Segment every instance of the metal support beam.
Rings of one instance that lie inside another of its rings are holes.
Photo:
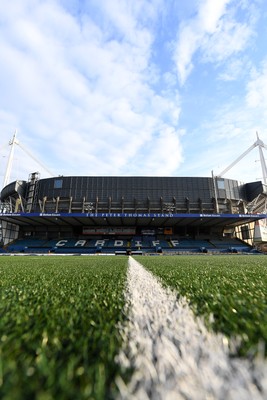
[[[233,162],[219,174],[216,176],[221,177],[224,175],[234,166],[246,156],[251,151],[258,146],[259,150],[260,160],[261,164],[262,174],[262,180],[264,184],[267,184],[267,170],[265,161],[263,153],[263,148],[267,150],[267,147],[259,137],[257,131],[256,134],[257,139],[255,143],[251,146],[243,153]]]

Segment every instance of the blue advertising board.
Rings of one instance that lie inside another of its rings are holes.
[[[75,218],[83,218],[87,217],[92,218],[216,218],[253,219],[253,220],[267,218],[267,214],[211,214],[189,213],[130,213],[107,213],[44,213],[26,213],[21,212],[17,213],[0,213],[0,218],[9,217],[25,217],[27,218],[42,217]]]

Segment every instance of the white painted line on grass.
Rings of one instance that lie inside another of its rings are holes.
[[[253,361],[229,357],[229,341],[222,335],[217,335],[209,333],[200,319],[195,318],[185,299],[177,299],[175,293],[163,287],[155,277],[130,256],[129,258],[127,297],[130,306],[129,323],[123,329],[124,345],[118,357],[118,362],[125,367],[133,367],[134,371],[129,383],[125,384],[121,379],[117,380],[120,399],[152,400],[210,400],[214,399],[231,400],[248,400],[267,399],[267,365],[264,359]]]

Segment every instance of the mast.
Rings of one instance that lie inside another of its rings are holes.
[[[224,175],[234,166],[241,160],[250,152],[255,148],[258,147],[259,151],[260,160],[262,172],[262,180],[265,185],[267,184],[267,170],[263,152],[263,147],[266,151],[267,150],[267,146],[263,143],[263,141],[259,139],[258,132],[256,132],[257,139],[255,143],[254,143],[243,153],[233,162],[225,169],[219,174],[216,176],[221,177]]]
[[[10,179],[14,155],[14,151],[15,145],[17,145],[30,157],[46,171],[50,176],[54,176],[54,174],[44,165],[37,158],[32,155],[30,151],[20,144],[18,140],[17,139],[17,131],[16,129],[12,138],[9,142],[10,147],[11,146],[9,155],[5,174],[3,183],[3,187],[4,187],[10,183]]]
[[[262,172],[263,183],[266,185],[267,183],[267,171],[266,164],[263,152],[263,148],[267,149],[266,148],[266,147],[263,142],[263,141],[260,140],[258,136],[258,134],[256,131],[257,138],[257,142],[256,142],[259,148],[259,153],[261,166]]]
[[[12,138],[9,143],[10,147],[11,146],[7,164],[6,170],[3,183],[3,187],[5,187],[10,181],[11,172],[12,168],[14,153],[14,149],[16,144],[18,144],[17,137],[16,139],[17,134],[17,130],[16,129]]]

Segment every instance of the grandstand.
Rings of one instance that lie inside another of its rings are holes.
[[[93,254],[97,253],[116,254],[178,254],[182,253],[248,252],[255,246],[255,241],[262,241],[267,227],[262,221],[266,221],[267,187],[267,174],[262,149],[266,147],[257,135],[257,141],[244,153],[218,176],[204,177],[184,177],[62,176],[41,179],[38,172],[31,173],[27,181],[19,180],[9,183],[12,160],[10,155],[0,200],[1,252],[28,253],[54,253]],[[259,148],[262,169],[263,181],[244,183],[222,177],[226,172],[250,151],[255,147]],[[10,143],[12,156],[17,141],[15,133]]]
[[[187,253],[244,252],[250,251],[251,247],[247,240],[247,231],[243,228],[254,221],[261,219],[266,215],[248,213],[247,208],[253,199],[260,195],[265,195],[265,186],[260,182],[242,184],[235,180],[218,177],[94,177],[87,176],[57,177],[41,179],[38,173],[32,173],[27,181],[15,181],[5,186],[1,192],[1,204],[2,244],[5,251],[17,253],[34,253],[111,254],[174,254]],[[245,237],[237,238],[236,232],[241,227]]]

